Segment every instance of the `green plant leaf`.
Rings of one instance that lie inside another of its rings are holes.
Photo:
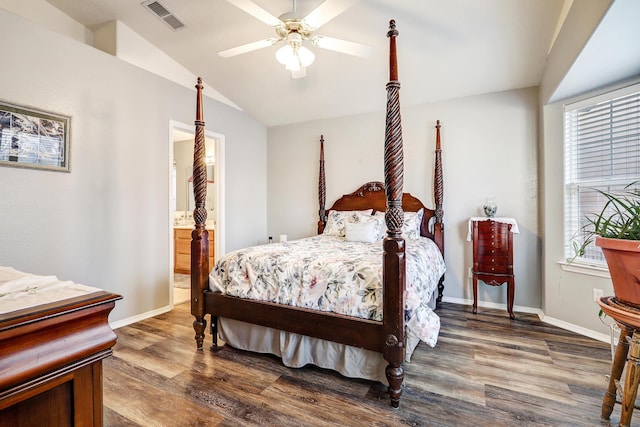
[[[578,230],[572,239],[572,246],[575,256],[566,261],[573,262],[576,258],[584,256],[586,248],[594,241],[596,236],[628,240],[640,240],[640,190],[635,189],[640,181],[635,181],[626,185],[622,191],[614,191],[610,192],[595,188],[591,189],[605,197],[606,201],[600,213],[585,216],[586,224]]]

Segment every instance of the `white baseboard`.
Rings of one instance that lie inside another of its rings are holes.
[[[163,307],[134,316],[113,322],[109,322],[112,329],[116,329],[150,318],[168,312],[172,309],[172,305],[168,305]]]
[[[514,311],[536,314],[542,319],[543,315],[542,311],[538,308],[534,308],[514,305]],[[479,301],[477,306],[481,307],[506,310],[507,309],[506,304],[497,303],[489,302]],[[467,299],[447,297],[443,297],[443,301],[463,305],[473,305],[473,300]]]
[[[609,335],[587,329],[570,323],[557,319],[542,314],[541,321],[579,334],[600,341],[607,343],[611,343],[611,336]]]
[[[514,305],[514,311],[528,313],[537,314],[540,320],[545,323],[597,340],[603,342],[610,343],[611,339],[610,335],[605,334],[591,330],[557,319],[545,315],[541,309]],[[477,306],[481,307],[506,310],[507,309],[506,304],[479,301]],[[463,305],[473,305],[473,301],[468,299],[447,297],[443,297],[443,301]]]

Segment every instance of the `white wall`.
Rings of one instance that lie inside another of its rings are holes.
[[[498,204],[498,215],[516,217],[521,233],[514,238],[514,259],[516,279],[515,305],[540,308],[540,239],[537,214],[537,114],[538,92],[536,88],[531,88],[458,99],[414,107],[401,107],[403,131],[405,166],[404,190],[415,195],[428,205],[433,206],[432,194],[436,120],[441,119],[444,178],[445,242],[448,269],[445,284],[445,298],[472,300],[471,280],[466,276],[472,264],[471,243],[466,241],[468,217],[480,215],[485,196],[494,196]],[[268,135],[268,230],[270,235],[288,234],[290,238],[309,236],[316,232],[318,204],[317,193],[318,182],[319,136],[324,133],[327,188],[327,208],[342,194],[350,193],[367,181],[383,180],[383,152],[385,119],[383,107],[376,113],[270,128]],[[481,284],[479,299],[492,303],[506,303],[506,286],[494,288]]]
[[[0,7],[17,15],[24,17],[37,24],[50,29],[58,33],[90,45],[93,43],[93,32],[82,25],[49,3],[45,0],[31,0],[27,1],[21,0],[0,0]]]
[[[593,288],[603,289],[605,295],[613,295],[611,279],[562,270],[559,262],[564,260],[564,242],[563,149],[564,145],[563,132],[563,104],[554,104],[543,107],[544,132],[543,136],[544,144],[543,164],[544,168],[544,208],[542,212],[545,222],[543,262],[545,266],[543,280],[543,310],[545,315],[557,321],[577,326],[602,334],[609,334],[609,328],[602,323],[598,316],[600,308],[593,300]]]
[[[169,193],[170,189],[169,122],[193,123],[195,116],[195,92],[150,73],[82,43],[0,10],[0,36],[10,41],[2,53],[12,62],[3,67],[0,92],[3,101],[71,116],[71,173],[65,173],[0,167],[0,264],[39,274],[53,274],[60,278],[103,288],[124,295],[124,300],[118,303],[110,320],[120,320],[167,307],[169,303],[170,249]],[[226,248],[231,249],[256,243],[266,232],[266,128],[238,110],[205,97],[204,114],[209,130],[226,136]]]
[[[94,47],[111,54],[122,60],[130,63],[189,88],[193,87],[194,76],[192,72],[187,69],[165,53],[161,51],[148,41],[136,33],[123,23],[119,21],[111,21],[94,30]],[[204,90],[210,97],[240,110],[237,106],[205,82],[203,82]]]
[[[540,83],[541,101],[544,104],[548,102],[570,70],[576,59],[587,43],[613,0],[582,0],[572,2],[570,9],[556,38],[552,49],[549,53]]]
[[[594,303],[592,289],[596,287],[604,290],[605,294],[612,294],[612,286],[610,280],[578,273],[564,271],[558,263],[564,260],[564,207],[563,184],[564,180],[563,165],[563,103],[542,105],[543,119],[541,177],[542,210],[541,215],[544,226],[543,277],[543,310],[546,315],[556,320],[581,327],[604,334],[608,333],[608,329],[598,318],[599,307]],[[555,45],[545,72],[542,89],[547,100],[561,81],[557,76],[567,72],[570,66],[598,21],[598,15],[589,19],[591,27],[584,25],[585,19],[578,21],[575,17],[591,16],[590,11],[576,5],[572,10],[574,19],[568,21],[559,36],[560,43]]]
[[[602,22],[608,20],[609,6],[616,7],[622,4],[606,0],[573,2],[565,23],[549,56],[541,82],[541,103],[540,107],[542,118],[540,155],[541,217],[541,226],[543,230],[543,281],[542,308],[549,321],[579,332],[587,333],[593,337],[606,339],[611,330],[598,319],[599,307],[593,300],[593,288],[603,289],[605,295],[613,295],[611,279],[563,270],[558,262],[564,261],[564,229],[563,114],[563,102],[547,104],[562,83],[573,88],[573,82],[563,82],[571,68],[577,63],[576,59],[594,36],[594,30],[603,30]],[[608,77],[594,74],[591,90],[598,89]],[[624,34],[625,28],[607,23],[606,28]],[[585,75],[592,73],[590,69],[582,69],[581,84]],[[586,95],[571,93],[578,98],[564,100],[570,102]],[[624,40],[633,46],[636,40]],[[624,6],[634,5],[629,2],[625,2]],[[625,52],[627,48],[621,48],[619,52]]]

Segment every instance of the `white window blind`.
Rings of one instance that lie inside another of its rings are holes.
[[[565,254],[568,259],[576,256],[572,242],[581,242],[585,233],[584,226],[588,224],[586,216],[601,212],[607,200],[597,190],[608,192],[622,190],[629,184],[640,180],[640,84],[639,84],[565,106]],[[592,264],[601,264],[605,262],[601,249],[592,244],[586,249],[584,256],[576,260]]]

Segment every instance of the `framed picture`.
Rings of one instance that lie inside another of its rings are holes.
[[[70,172],[69,155],[69,144],[70,118],[64,116],[5,103],[0,101],[0,166],[9,166],[50,170],[66,172]]]

